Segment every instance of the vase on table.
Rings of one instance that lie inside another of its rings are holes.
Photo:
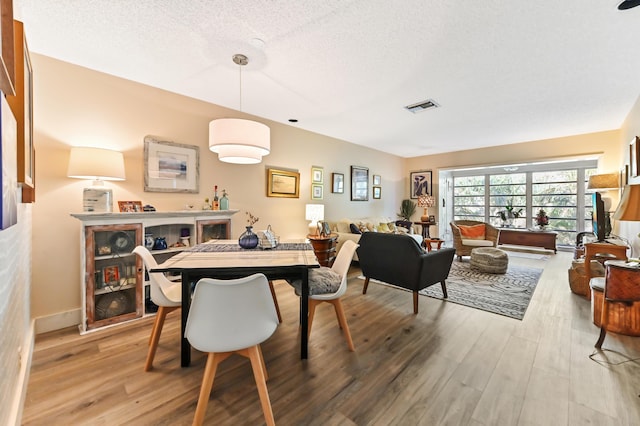
[[[253,231],[251,226],[246,226],[246,231],[241,234],[238,240],[240,247],[247,249],[252,249],[258,246],[258,237]]]

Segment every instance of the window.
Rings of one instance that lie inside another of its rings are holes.
[[[590,175],[596,173],[597,160],[584,160],[567,163],[553,163],[520,165],[512,167],[493,167],[471,170],[457,170],[441,173],[446,177],[452,177],[453,189],[452,211],[454,220],[475,220],[487,222],[497,227],[508,226],[516,228],[533,228],[535,224],[535,216],[541,208],[545,211],[550,220],[547,229],[558,232],[557,245],[562,246],[574,246],[577,232],[591,231],[591,215],[592,207],[591,194],[585,192],[586,184]],[[506,206],[511,206],[517,217],[511,217],[506,223],[500,218],[500,211],[506,211]]]

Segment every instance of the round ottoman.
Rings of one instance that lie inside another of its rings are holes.
[[[471,266],[482,272],[497,274],[502,274],[506,273],[508,266],[508,256],[506,252],[500,249],[489,247],[480,247],[478,248],[474,248],[471,252]]]

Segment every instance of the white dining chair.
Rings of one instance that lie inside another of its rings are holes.
[[[148,272],[157,266],[157,262],[149,250],[143,246],[137,246],[133,251],[141,258],[148,273],[150,286],[150,297],[153,303],[157,305],[158,309],[150,337],[147,357],[144,369],[145,372],[151,370],[164,322],[167,314],[181,307],[181,281],[171,281],[162,272]]]
[[[308,335],[310,336],[315,310],[318,305],[325,302],[333,305],[340,328],[342,329],[350,351],[355,351],[355,349],[349,329],[341,300],[347,289],[347,276],[355,251],[359,245],[353,241],[347,240],[342,246],[331,268],[322,267],[317,269],[311,269],[309,272],[309,280],[308,331]],[[336,281],[337,289],[333,291],[324,293],[317,293],[320,291],[326,291],[327,285],[327,280],[331,279],[331,275],[326,273],[328,268],[332,271]],[[296,290],[296,294],[300,297],[300,281],[295,281],[290,283]]]
[[[268,425],[275,424],[266,384],[267,373],[260,345],[274,333],[279,323],[273,299],[271,295],[267,278],[262,274],[255,274],[244,278],[228,280],[205,278],[198,281],[192,300],[185,331],[185,336],[194,348],[208,354],[193,424],[198,425],[203,423],[218,364],[234,353],[249,358],[256,383],[265,420]]]

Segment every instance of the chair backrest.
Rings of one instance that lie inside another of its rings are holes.
[[[640,276],[635,267],[628,267],[616,265],[615,263],[606,262],[606,270],[604,290],[604,297],[607,301],[614,302],[627,302],[631,303],[640,301]]]
[[[185,331],[185,336],[194,348],[204,352],[223,352],[234,351],[253,346],[262,342],[270,337],[276,329],[279,323],[273,299],[269,287],[268,280],[264,274],[256,274],[239,279],[223,280],[204,278],[198,281],[193,297]]]
[[[342,294],[346,291],[347,283],[347,276],[355,251],[360,245],[351,240],[347,240],[342,246],[331,268],[335,272],[339,274],[342,278],[340,286],[336,292],[336,294]]]
[[[157,262],[149,250],[143,246],[138,246],[132,251],[141,258],[148,273],[150,285],[150,296],[152,301],[159,306],[165,306],[174,304],[181,301],[179,300],[174,300],[168,297],[167,294],[169,288],[176,285],[176,283],[170,281],[163,273],[159,272],[152,273],[150,270],[158,266]]]

